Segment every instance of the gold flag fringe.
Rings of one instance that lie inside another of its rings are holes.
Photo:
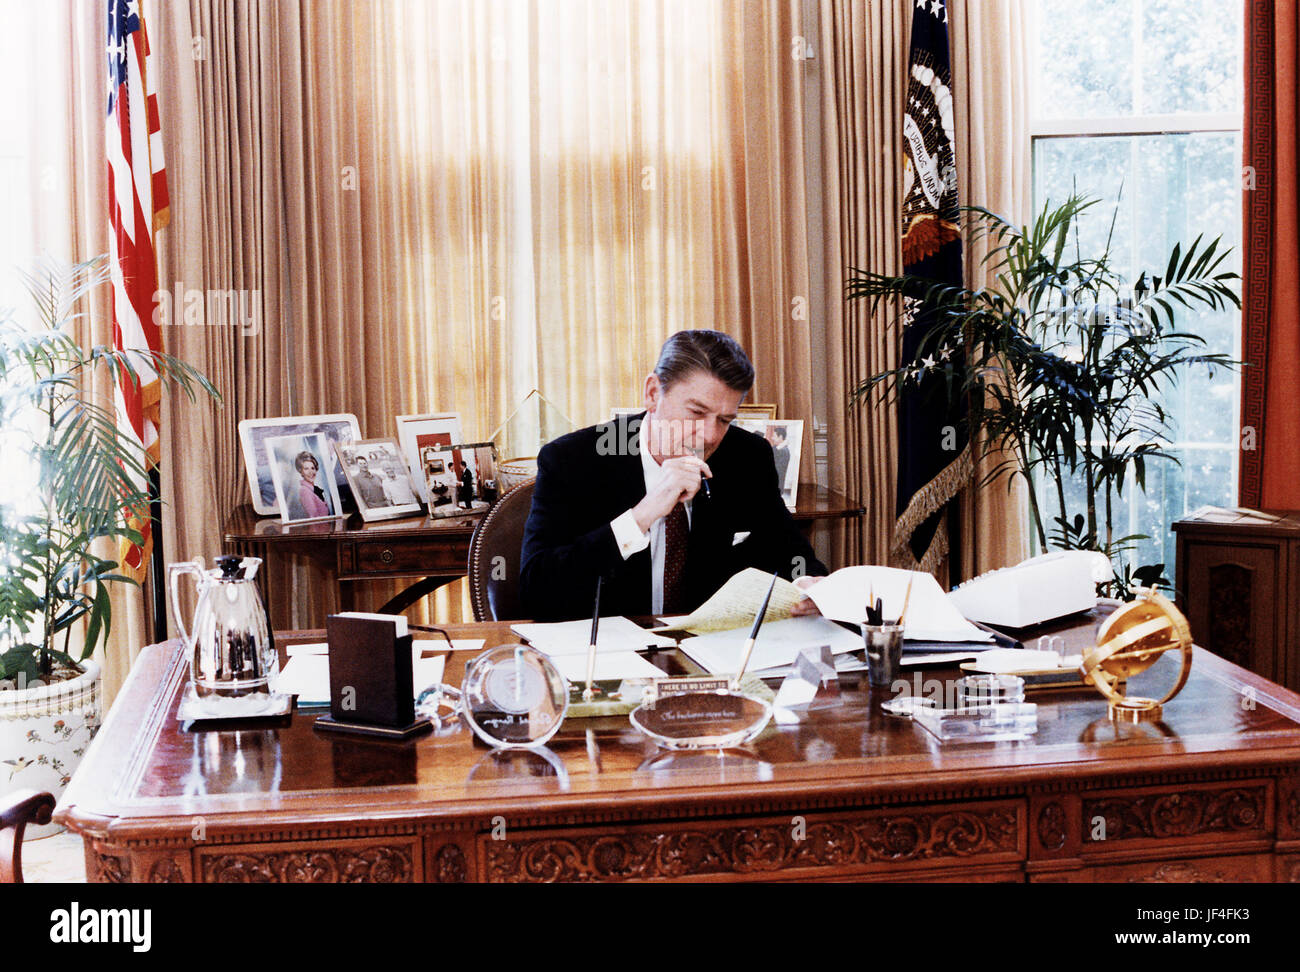
[[[908,543],[913,533],[922,523],[956,496],[970,481],[973,475],[974,462],[969,441],[954,460],[945,467],[928,483],[914,494],[907,507],[895,522],[890,557],[894,566],[934,573],[950,549],[946,523],[940,522],[926,551],[919,561],[914,557]]]

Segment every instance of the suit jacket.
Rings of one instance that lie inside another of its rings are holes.
[[[603,575],[601,615],[647,615],[651,613],[651,552],[648,548],[623,560],[609,523],[637,504],[646,494],[639,449],[641,414],[573,432],[548,443],[539,453],[537,478],[521,551],[522,602],[529,616],[542,622],[590,617],[597,575]],[[771,446],[759,436],[733,426],[707,461],[712,473],[709,498],[702,490],[693,497],[684,584],[689,609],[694,610],[739,570],[752,566],[790,579],[799,574],[827,574],[781,500]]]

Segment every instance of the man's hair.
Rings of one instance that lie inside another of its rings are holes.
[[[310,451],[304,450],[295,457],[294,464],[297,471],[301,473],[305,463],[309,461],[319,469],[319,464],[315,457]]]
[[[783,440],[788,438],[786,425],[773,425],[769,427],[773,434],[778,436]]]
[[[754,384],[754,369],[744,349],[730,336],[714,330],[685,330],[672,334],[663,345],[654,371],[663,389],[697,371],[712,375],[733,391],[748,393]]]

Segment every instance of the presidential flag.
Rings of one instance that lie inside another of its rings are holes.
[[[155,78],[140,0],[109,0],[107,10],[108,100],[106,142],[112,290],[111,311],[115,346],[120,350],[162,352],[161,332],[155,316],[157,284],[155,232],[167,224],[168,203]],[[159,381],[151,361],[143,355],[131,356],[141,378],[138,384],[123,374],[116,387],[118,426],[145,450],[153,464],[159,459]],[[124,568],[138,579],[145,571],[152,543],[148,508],[131,512],[127,522],[145,538],[141,546],[127,545],[122,555]]]
[[[903,273],[961,286],[962,280],[962,251],[958,209],[954,119],[945,0],[916,0],[912,24],[904,131],[904,185],[902,213]],[[899,386],[898,438],[899,458],[895,525],[891,553],[895,565],[935,572],[949,550],[946,509],[971,477],[972,462],[962,406],[949,400],[948,380],[963,364],[964,348],[950,344],[930,349]],[[913,362],[934,320],[933,310],[917,299],[904,300],[901,362]]]

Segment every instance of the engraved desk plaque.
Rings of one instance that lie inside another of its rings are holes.
[[[669,695],[641,705],[629,717],[633,726],[661,747],[669,749],[723,749],[743,745],[756,737],[766,727],[772,716],[772,706],[765,700],[729,690],[715,690]]]

